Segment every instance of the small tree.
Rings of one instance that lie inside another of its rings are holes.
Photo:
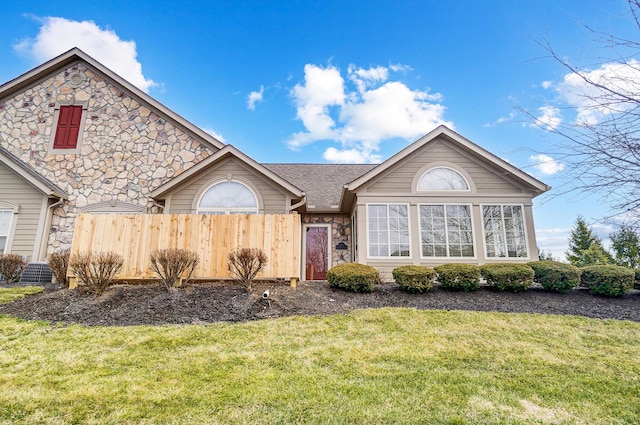
[[[634,229],[626,225],[622,225],[619,230],[611,234],[610,237],[612,244],[611,248],[612,248],[615,263],[620,266],[624,266],[635,269],[640,265],[640,237]]]
[[[548,251],[540,250],[540,248],[538,248],[538,252],[539,260],[542,261],[557,261],[555,257],[553,255],[551,251]]]
[[[158,276],[167,290],[175,288],[185,272],[186,273],[185,282],[190,280],[199,262],[198,254],[194,252],[182,249],[162,249],[151,252],[151,268]]]
[[[102,294],[107,287],[111,285],[115,276],[121,269],[124,263],[123,257],[115,252],[98,252],[96,253],[88,252],[74,254],[70,257],[69,266],[73,272],[78,278],[82,284],[86,286],[88,290],[96,294]]]
[[[0,275],[9,284],[18,282],[20,279],[22,273],[26,267],[27,264],[23,258],[23,257],[17,254],[0,254]]]
[[[247,292],[251,291],[253,281],[257,275],[267,263],[267,255],[262,249],[254,248],[239,248],[228,254],[228,266],[230,275],[233,278],[244,287]]]
[[[70,254],[70,249],[66,249],[50,254],[48,262],[49,266],[57,282],[67,288],[69,287],[69,280],[67,277],[67,272],[69,264]]]
[[[592,231],[587,225],[582,216],[578,216],[575,226],[571,231],[569,241],[569,248],[566,252],[567,260],[573,265],[579,267],[598,264],[607,264],[611,263],[611,256],[604,248],[601,241]]]

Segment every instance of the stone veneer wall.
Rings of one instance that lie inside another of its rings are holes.
[[[331,240],[332,260],[331,265],[334,266],[339,264],[351,262],[352,255],[351,232],[351,221],[349,217],[338,215],[330,215],[314,216],[306,215],[302,217],[302,224],[330,224],[331,226],[332,242]],[[344,242],[347,246],[347,250],[336,250],[335,248],[340,242]]]
[[[100,202],[116,200],[140,205],[152,209],[149,193],[163,183],[199,162],[214,152],[165,118],[159,115],[82,63],[78,63],[9,98],[0,99],[0,138],[7,149],[70,195],[68,201],[55,209],[48,243],[50,251],[70,246],[78,208]],[[48,154],[56,102],[88,101],[88,109],[84,118],[84,130],[80,154]],[[81,75],[80,81],[71,81],[70,76]]]

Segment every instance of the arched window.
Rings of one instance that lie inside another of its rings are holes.
[[[259,208],[257,198],[253,191],[243,184],[236,181],[223,181],[212,186],[204,192],[198,204],[198,213],[205,214],[257,214]]]
[[[436,167],[425,172],[418,181],[417,190],[420,191],[446,191],[450,190],[459,191],[469,191],[470,187],[466,179],[459,172],[447,167]]]

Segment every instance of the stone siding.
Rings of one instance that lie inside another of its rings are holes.
[[[138,99],[82,63],[77,63],[8,98],[0,99],[0,139],[6,148],[70,195],[63,205],[55,209],[49,239],[49,250],[70,247],[77,209],[99,202],[118,201],[140,205],[152,209],[150,192],[168,180],[193,166],[216,151],[210,148],[163,116],[159,115]],[[84,130],[79,154],[52,154],[48,152],[54,124],[54,110],[57,102],[88,102],[88,107],[84,117]]]

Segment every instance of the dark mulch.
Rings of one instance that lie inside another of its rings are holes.
[[[437,287],[425,294],[410,294],[402,292],[394,282],[377,285],[375,293],[358,294],[330,288],[326,282],[300,282],[297,289],[281,284],[258,283],[251,294],[246,293],[242,288],[227,282],[195,283],[169,292],[158,285],[119,285],[109,288],[101,297],[74,290],[55,289],[50,287],[43,293],[31,296],[0,306],[0,313],[29,320],[42,320],[52,322],[77,323],[85,325],[121,325],[207,323],[223,321],[234,322],[295,315],[312,315],[341,314],[357,309],[387,307],[407,307],[419,309],[462,310],[575,315],[595,318],[628,320],[640,322],[640,290],[634,290],[621,298],[608,298],[590,295],[585,289],[576,289],[568,294],[551,293],[537,287],[522,293],[500,293],[483,286],[479,291],[467,293],[445,291]],[[271,293],[263,300],[262,294],[266,289]]]

